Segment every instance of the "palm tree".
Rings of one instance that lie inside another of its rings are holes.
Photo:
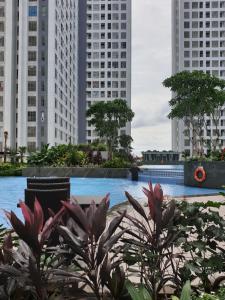
[[[9,149],[10,159],[12,164],[15,164],[16,163],[17,155],[17,150],[15,149],[11,149],[13,148]]]
[[[28,149],[24,146],[20,146],[18,149],[19,155],[20,153],[20,159],[22,165],[23,163],[24,154],[26,153],[26,149]]]

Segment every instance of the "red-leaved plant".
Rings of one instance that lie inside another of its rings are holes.
[[[115,246],[127,229],[118,230],[121,223],[125,215],[125,211],[119,216],[113,218],[107,227],[107,214],[109,207],[109,195],[107,195],[97,207],[94,200],[86,211],[83,211],[77,203],[73,203],[63,202],[63,206],[71,217],[67,226],[60,226],[60,232],[64,240],[62,245],[63,253],[71,258],[71,265],[65,269],[60,270],[56,270],[55,274],[61,279],[66,277],[69,284],[74,283],[73,296],[83,295],[88,296],[88,291],[92,291],[97,299],[103,299],[104,295],[108,293],[112,299],[117,299],[125,293],[125,275],[123,271],[120,267],[121,259],[118,255],[121,249]]]
[[[19,206],[22,211],[25,223],[24,223],[16,216],[14,212],[10,212],[4,211],[13,228],[21,240],[27,243],[31,250],[38,264],[40,263],[40,257],[43,246],[48,239],[52,231],[61,218],[64,213],[63,207],[54,217],[50,217],[44,224],[44,216],[42,208],[40,204],[36,198],[35,200],[33,213],[30,209],[24,202],[20,201]]]
[[[146,212],[142,205],[137,201],[126,191],[126,195],[128,200],[138,215],[136,218],[134,214],[125,215],[125,221],[121,229],[128,228],[126,235],[123,239],[124,245],[124,260],[131,269],[132,273],[135,269],[140,279],[140,284],[144,284],[151,296],[153,300],[156,300],[160,292],[166,288],[164,287],[168,284],[172,285],[175,289],[179,286],[177,263],[175,260],[180,259],[178,254],[175,255],[173,249],[175,240],[179,235],[174,228],[173,224],[178,214],[174,200],[164,204],[163,203],[163,192],[161,186],[157,183],[154,188],[150,182],[149,185],[149,189],[143,187],[143,193],[147,196],[148,202],[148,212]]]
[[[15,299],[24,299],[31,293],[33,299],[48,299],[48,293],[46,288],[49,275],[48,270],[52,256],[48,251],[46,247],[46,244],[52,232],[61,221],[62,217],[65,211],[63,207],[54,217],[50,217],[44,224],[44,213],[37,199],[35,200],[33,213],[30,209],[24,202],[20,201],[19,205],[22,211],[24,218],[24,223],[16,216],[14,212],[9,212],[5,211],[5,213],[19,239],[19,245],[16,249],[12,249],[11,236],[7,237],[1,251],[0,260],[0,279],[4,279],[5,283],[3,289],[5,297],[15,297]],[[24,286],[28,287],[25,290]]]

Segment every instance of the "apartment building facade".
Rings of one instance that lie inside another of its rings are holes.
[[[8,133],[7,147],[15,149],[21,146],[26,146],[29,151],[35,150],[45,144],[55,145],[65,143],[76,143],[78,135],[78,83],[77,79],[78,65],[78,0],[72,0],[63,1],[57,0],[0,0],[0,7],[0,151],[4,151],[4,132]]]
[[[79,141],[90,143],[98,138],[94,128],[86,117],[86,111],[91,105],[97,101],[111,101],[120,98],[126,100],[129,106],[131,106],[131,0],[85,0],[82,5],[83,15],[80,26],[82,28],[86,28],[85,37],[85,42],[81,46],[82,52],[85,48],[85,57],[81,63],[86,65],[83,77],[85,81],[84,85],[80,87],[81,96],[79,98],[80,121],[79,126]],[[122,129],[120,133],[125,133],[130,134],[131,129],[131,125],[127,123],[127,127]]]
[[[225,80],[225,0],[172,0],[172,70],[173,74],[186,70],[187,71],[199,70],[216,76]],[[172,147],[174,151],[182,152],[185,151],[191,155],[193,152],[191,140],[193,134],[188,132],[184,125],[183,121],[177,120],[172,120]],[[209,116],[207,122],[207,128],[203,129],[204,138],[209,141],[215,136],[215,127]],[[222,146],[225,146],[225,106],[221,111],[219,127]]]

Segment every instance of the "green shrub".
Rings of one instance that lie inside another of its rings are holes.
[[[22,176],[22,171],[25,166],[24,165],[16,164],[12,164],[6,163],[4,164],[0,164],[0,176]]]
[[[77,165],[81,166],[85,164],[87,158],[85,153],[82,151],[72,151],[68,153],[65,161],[68,167],[69,166],[77,166]]]
[[[130,163],[126,161],[121,158],[116,157],[109,161],[107,161],[101,165],[105,168],[128,168],[132,165]]]
[[[79,148],[75,145],[68,144],[70,145],[60,145],[49,148],[48,144],[42,148],[42,150],[31,154],[28,159],[28,164],[32,166],[51,166],[55,167],[64,166],[70,166],[81,165],[85,164],[86,158],[85,152],[77,149]]]

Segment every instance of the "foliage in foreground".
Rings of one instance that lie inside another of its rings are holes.
[[[222,216],[217,212],[222,203],[177,203],[173,201],[165,202],[160,184],[153,187],[151,183],[148,188],[143,189],[148,201],[148,208],[144,207],[128,193],[125,194],[135,213],[121,211],[108,218],[109,200],[108,194],[97,207],[94,202],[84,212],[75,201],[62,202],[62,208],[59,212],[44,223],[42,209],[36,199],[33,212],[22,202],[19,203],[26,223],[21,222],[13,212],[6,212],[6,215],[19,239],[18,244],[13,241],[11,234],[2,230],[0,234],[0,299],[58,299],[78,299],[82,297],[87,298],[94,295],[96,299],[100,299],[137,300],[141,299],[162,300],[170,299],[177,300],[224,300],[225,290],[220,287],[225,279],[223,275],[225,270],[225,236],[224,232],[225,224]],[[199,282],[198,286],[192,285],[192,295],[190,299],[190,284],[194,281]],[[214,276],[214,281],[210,280]]]

